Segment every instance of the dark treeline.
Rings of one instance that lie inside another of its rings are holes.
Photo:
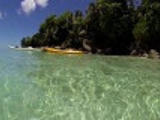
[[[98,0],[94,3],[91,3],[88,8],[84,17],[81,11],[77,11],[73,13],[71,12],[66,12],[57,18],[55,15],[48,17],[40,27],[39,31],[31,37],[27,37],[22,39],[21,43],[22,47],[32,46],[33,47],[38,47],[47,46],[52,47],[59,46],[62,48],[72,48],[86,50],[95,53],[100,52],[98,53],[111,54],[117,54],[121,55],[130,54],[134,50],[138,52],[149,52],[152,48],[160,52],[160,0],[143,0],[140,6],[134,5],[134,0]]]

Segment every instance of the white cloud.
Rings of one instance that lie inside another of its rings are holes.
[[[48,4],[48,0],[35,0],[36,4],[42,7],[46,7]]]
[[[50,0],[23,0],[21,3],[21,7],[22,11],[26,13],[27,14],[31,13],[33,11],[38,7],[36,6],[45,7],[48,5],[48,1]]]
[[[23,11],[28,14],[36,9],[36,4],[34,0],[25,0],[21,2],[21,6]]]

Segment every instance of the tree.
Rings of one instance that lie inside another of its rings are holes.
[[[139,9],[138,16],[139,14],[139,19],[134,29],[134,34],[136,39],[135,44],[136,42],[136,48],[138,49],[142,49],[146,51],[149,51],[151,49],[155,49],[159,51],[160,51],[160,40],[159,42],[160,34],[160,1],[158,0],[143,0],[142,3],[142,4]]]
[[[21,46],[24,47],[32,46],[31,41],[32,43],[32,39],[29,37],[26,37],[22,38],[21,42]]]
[[[56,40],[55,33],[57,30],[57,19],[55,15],[51,15],[53,16],[48,17],[45,21],[41,26],[39,30],[39,32],[42,36],[43,40],[43,45],[46,46],[54,46],[54,44]]]
[[[95,5],[93,4],[90,5],[88,10],[86,19],[88,26],[87,28],[89,36],[93,41],[93,42],[96,46],[96,47],[104,49],[108,48],[112,49],[112,53],[115,54],[128,54],[128,53],[130,49],[130,45],[133,40],[133,36],[132,31],[133,25],[130,14],[129,15],[129,10],[127,6],[127,1],[123,0],[115,1],[117,0],[98,0]]]
[[[73,24],[73,14],[72,13],[68,11],[69,12],[66,12],[59,17],[57,19],[57,32],[56,30],[55,36],[57,39],[56,45],[58,45],[62,46],[62,43],[63,45],[63,47],[66,47],[63,43],[65,42],[65,41],[67,38],[69,34],[69,32],[72,28]]]
[[[72,25],[72,27],[69,31],[69,33],[65,43],[66,43],[67,47],[75,48],[79,49],[77,48],[83,48],[82,42],[83,44],[83,40],[85,37],[86,33],[84,21],[82,12],[80,11],[76,11],[72,19],[73,20]]]

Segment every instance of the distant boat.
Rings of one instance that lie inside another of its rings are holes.
[[[9,45],[8,47],[12,49],[18,50],[31,51],[35,49],[31,47],[21,48],[23,47],[13,46]]]
[[[8,45],[9,46],[7,47],[12,49],[16,47],[14,46]]]
[[[14,49],[18,50],[31,51],[35,49],[31,47],[25,47],[27,48],[18,47],[20,48],[16,48]]]

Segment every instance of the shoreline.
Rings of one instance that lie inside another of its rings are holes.
[[[99,49],[95,52],[91,51],[88,51],[83,49],[67,48],[63,49],[65,48],[55,47],[42,47],[38,48],[31,48],[34,50],[40,51],[53,53],[60,54],[88,54],[97,55],[112,56],[124,56],[137,57],[145,59],[160,59],[160,53],[153,49],[151,49],[148,53],[146,52],[141,52],[143,53],[137,52],[136,53],[134,49],[130,54],[114,54],[108,53],[107,55],[104,51],[103,53],[103,49]],[[47,52],[47,50],[44,49],[49,49]],[[53,51],[49,51],[50,50],[52,50],[53,48]],[[133,53],[134,51],[134,55]],[[68,52],[70,53],[67,53]]]
[[[84,48],[74,49],[76,48],[62,48],[58,46],[52,47],[44,46],[46,47],[31,47],[33,46],[25,47],[9,46],[8,47],[8,48],[17,50],[28,51],[39,51],[51,53],[60,54],[89,54],[96,55],[113,56],[126,56],[137,57],[145,59],[160,59],[160,53],[153,49],[152,48],[149,52],[143,51],[132,50],[129,54],[114,54],[111,52],[107,51],[105,51],[109,49],[104,50],[106,49],[91,48],[93,49],[89,50],[85,50]]]

